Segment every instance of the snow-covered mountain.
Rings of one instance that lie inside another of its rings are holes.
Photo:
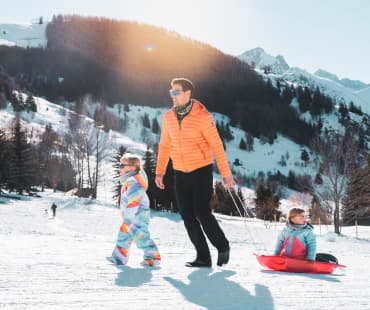
[[[302,149],[306,149],[311,155],[309,148],[296,144],[282,135],[278,135],[273,144],[268,144],[262,139],[253,138],[253,150],[248,152],[239,148],[241,139],[246,140],[246,132],[236,127],[231,127],[233,140],[225,142],[227,155],[231,165],[236,173],[251,178],[257,176],[259,172],[268,173],[275,173],[279,171],[286,176],[291,171],[301,174],[307,173],[313,175],[314,171],[301,160]],[[352,101],[358,105],[360,100],[364,112],[368,102],[365,98],[370,98],[370,87],[357,91],[351,90],[340,84],[330,79],[317,76],[298,68],[290,68],[286,63],[283,57],[274,57],[266,54],[262,49],[258,48],[244,54],[261,66],[269,64],[276,73],[266,74],[257,66],[256,70],[265,77],[270,77],[276,80],[282,79],[290,83],[301,84],[313,87],[317,86],[325,92],[338,100],[342,98],[347,102]],[[147,144],[152,146],[159,142],[159,134],[155,134],[149,129],[142,128],[142,120],[145,113],[149,116],[151,122],[155,117],[160,125],[165,108],[159,109],[130,105],[130,112],[125,114],[122,110],[122,105],[117,104],[113,107],[107,107],[108,111],[115,116],[117,122],[128,122],[124,130],[110,131],[106,134],[110,145],[110,153],[120,145],[124,145],[132,150],[144,154]],[[41,131],[48,124],[52,124],[54,130],[61,134],[69,128],[67,120],[70,114],[74,113],[67,104],[63,107],[41,98],[36,98],[37,113],[20,112],[23,123],[31,129]],[[45,24],[34,24],[27,27],[16,25],[8,25],[0,24],[1,32],[8,37],[7,42],[12,42],[20,45],[27,41],[20,39],[26,37],[26,33],[33,29],[35,37],[39,38],[38,44],[46,47]],[[88,102],[84,105],[86,126],[91,127],[93,123],[92,118],[99,103]],[[0,110],[0,121],[2,126],[9,127],[15,115],[14,111],[9,107],[5,110]],[[323,119],[324,126],[337,128],[341,126],[336,115],[331,115]],[[215,120],[226,124],[230,123],[229,117],[214,112]],[[109,184],[111,178],[111,170],[108,162],[103,177]],[[302,115],[301,118],[311,122],[310,115]],[[292,105],[298,105],[293,100]]]
[[[365,88],[369,88],[370,86],[370,85],[358,80],[353,80],[346,78],[339,79],[338,76],[322,69],[318,69],[314,74],[320,77],[326,78],[331,80],[344,86],[355,90],[361,90]]]
[[[286,62],[283,56],[279,55],[275,57],[270,55],[265,52],[262,48],[259,47],[254,49],[247,51],[239,56],[237,57],[258,69],[263,70],[267,67],[269,67],[272,73],[278,74],[282,74],[289,69],[289,65]]]
[[[344,102],[348,105],[351,101],[357,106],[361,107],[362,111],[370,115],[370,85],[362,82],[345,78],[340,80],[336,75],[323,70],[318,70],[313,74],[303,69],[296,67],[290,67],[285,61],[283,57],[279,55],[275,57],[268,54],[261,48],[255,48],[244,53],[238,57],[240,59],[255,67],[256,71],[266,78],[277,79],[298,85],[306,86],[312,89],[319,88],[321,92],[329,96],[334,99],[336,103]],[[266,66],[270,66],[271,70],[268,74],[264,70]]]
[[[45,23],[26,24],[22,25],[16,24],[4,24],[0,23],[0,45],[16,46],[27,47],[45,47],[47,43],[46,32],[45,32],[47,24]]]

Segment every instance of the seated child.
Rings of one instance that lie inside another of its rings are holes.
[[[121,186],[120,208],[123,221],[120,227],[116,244],[111,257],[107,259],[118,265],[126,265],[129,258],[131,243],[134,241],[137,247],[144,251],[143,260],[142,265],[154,266],[159,265],[161,258],[156,245],[150,237],[149,228],[148,230],[150,216],[149,201],[146,191],[148,187],[148,180],[146,175],[141,166],[141,162],[138,156],[131,154],[125,154],[120,160],[120,180]]]
[[[315,261],[316,253],[316,238],[313,232],[313,226],[309,223],[306,220],[305,210],[300,208],[291,208],[288,212],[287,217],[287,221],[286,226],[283,230],[278,237],[274,255],[284,256],[301,259],[306,259],[311,261]]]

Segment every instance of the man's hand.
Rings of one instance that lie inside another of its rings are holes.
[[[233,187],[235,183],[234,182],[233,176],[231,175],[228,177],[223,178],[223,182],[225,187],[228,188],[232,187],[232,185]]]
[[[163,189],[165,188],[163,181],[163,175],[159,174],[158,173],[155,177],[155,184],[156,184],[158,188]]]

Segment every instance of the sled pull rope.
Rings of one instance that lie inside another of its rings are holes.
[[[256,251],[258,251],[257,244],[257,243],[247,224],[245,219],[244,219],[236,202],[235,199],[232,194],[230,188],[226,188],[226,190],[229,194],[233,202],[235,207],[244,223],[247,233],[249,236],[252,242],[253,246]],[[262,250],[263,252],[267,253],[267,250],[262,241],[260,244],[262,244]],[[246,213],[247,213],[246,208],[240,198],[239,199],[239,200],[242,206]]]

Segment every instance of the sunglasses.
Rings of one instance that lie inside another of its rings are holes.
[[[175,89],[173,90],[169,90],[170,97],[171,96],[177,96],[181,93],[179,92],[185,92],[183,90],[179,90]]]
[[[308,216],[304,215],[297,215],[293,216],[293,218],[305,218]]]
[[[127,166],[132,166],[128,164],[120,164],[119,167],[121,169]]]

